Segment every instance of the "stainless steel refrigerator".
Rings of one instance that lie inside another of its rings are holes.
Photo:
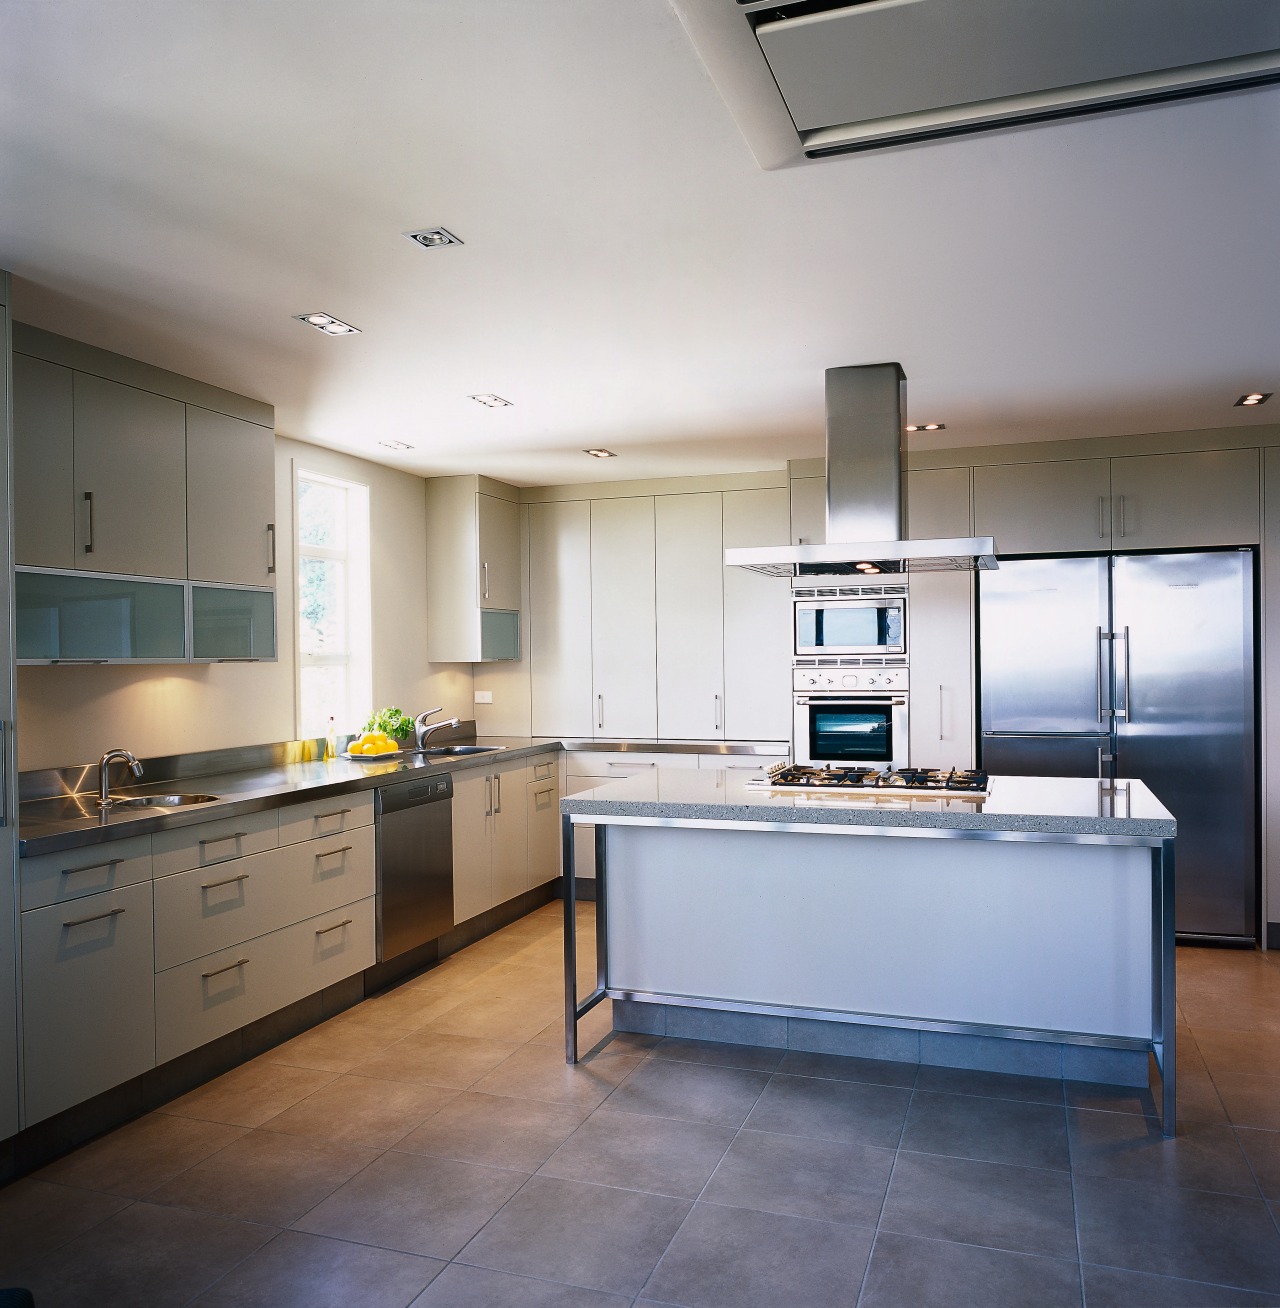
[[[1257,913],[1253,554],[1246,549],[1191,553],[1002,561],[979,579],[981,763],[990,773],[1135,778],[1143,780],[1176,817],[1176,928],[1181,935],[1244,941],[1256,936]]]

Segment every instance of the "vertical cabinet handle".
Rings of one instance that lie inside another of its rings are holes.
[[[597,694],[597,727],[603,730],[603,694]]]
[[[501,789],[501,774],[495,774],[494,779],[495,798],[494,805],[494,815],[500,814],[502,810]]]
[[[483,599],[487,601],[489,598],[489,566],[487,562],[482,563],[483,575]]]
[[[1119,536],[1123,538],[1126,534],[1126,517],[1125,513],[1126,503],[1126,496],[1122,494],[1119,498]]]
[[[715,704],[714,728],[718,731],[722,729],[722,703],[720,694],[716,694],[714,698]]]
[[[1105,534],[1104,529],[1105,496],[1098,496],[1098,520],[1097,533],[1099,540],[1104,539]]]
[[[83,497],[87,507],[87,529],[86,542],[83,548],[86,554],[94,552],[94,536],[93,491],[84,491]]]
[[[276,573],[277,563],[276,540],[276,529],[274,523],[268,523],[266,529],[268,534],[269,552],[269,560],[267,568],[267,573],[272,574]]]
[[[938,737],[939,741],[945,740],[944,723],[944,688],[942,684],[939,684],[938,691]]]
[[[486,798],[485,817],[493,816],[493,777],[487,774],[485,778]]]
[[[9,768],[8,759],[9,737],[7,720],[0,719],[0,827],[10,826],[9,797]]]

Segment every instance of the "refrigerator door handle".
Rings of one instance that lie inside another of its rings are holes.
[[[1098,781],[1104,781],[1108,779],[1104,772],[1104,763],[1110,763],[1116,758],[1114,754],[1105,752],[1103,747],[1098,746]]]
[[[1124,644],[1123,663],[1122,661],[1123,673],[1124,701],[1122,706],[1118,705],[1113,711],[1113,717],[1122,718],[1126,722],[1130,721],[1130,705],[1131,697],[1130,674],[1130,629],[1128,625],[1123,627],[1122,636]],[[1113,632],[1113,640],[1116,638]]]
[[[1098,721],[1100,725],[1105,724],[1107,712],[1104,697],[1105,663],[1104,642],[1110,638],[1110,633],[1106,633],[1101,626],[1096,626],[1097,648],[1096,671],[1097,687],[1097,701]]]

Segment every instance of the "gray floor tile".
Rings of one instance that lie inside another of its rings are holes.
[[[1131,1114],[1069,1109],[1068,1124],[1072,1169],[1078,1175],[1096,1175],[1155,1182],[1257,1198],[1259,1193],[1234,1132],[1227,1126],[1192,1122],[1180,1123],[1176,1138],[1165,1137],[1158,1119]]]
[[[464,1091],[394,1147],[400,1151],[454,1159],[532,1173],[583,1123],[587,1110],[565,1105]]]
[[[24,1279],[40,1308],[175,1308],[186,1303],[267,1242],[274,1233],[271,1228],[138,1201],[34,1264]]]
[[[882,1231],[878,1234],[859,1308],[983,1308],[1081,1308],[1080,1265],[1071,1261],[911,1237]]]
[[[1085,1176],[1076,1177],[1076,1200],[1082,1259],[1086,1262],[1173,1277],[1280,1293],[1280,1237],[1263,1201],[1155,1184]]]
[[[1069,1166],[1065,1111],[1062,1107],[978,1097],[915,1091],[902,1136],[902,1147],[910,1151],[964,1157],[1023,1166],[1066,1170]]]
[[[1083,1268],[1087,1308],[1280,1308],[1280,1296],[1246,1291],[1235,1288],[1087,1265]]]
[[[1280,1037],[1259,1032],[1202,1028],[1198,1030],[1193,1029],[1197,1047],[1211,1075],[1226,1074],[1262,1075],[1280,1079]]]
[[[694,1063],[737,1068],[748,1070],[770,1072],[777,1069],[785,1054],[784,1049],[724,1043],[713,1041],[665,1037],[653,1047],[652,1056],[669,1061]]]
[[[20,1279],[15,1273],[36,1259],[97,1225],[132,1202],[126,1197],[25,1178],[0,1190],[0,1284],[18,1284]]]
[[[795,1050],[789,1050],[776,1070],[784,1074],[910,1088],[915,1084],[919,1065],[882,1059]]]
[[[410,1308],[628,1308],[630,1297],[519,1276],[484,1268],[454,1263],[449,1265],[413,1303]]]
[[[575,1065],[566,1064],[563,1050],[547,1046],[529,1044],[517,1050],[472,1087],[477,1092],[565,1104],[587,1111],[595,1108],[642,1062],[639,1058],[605,1052],[584,1057]]]
[[[700,1197],[708,1202],[806,1218],[874,1226],[880,1214],[894,1158],[893,1151],[866,1145],[744,1130],[738,1134]]]
[[[256,1131],[236,1139],[224,1149],[157,1188],[148,1196],[149,1202],[162,1203],[280,1227],[289,1225],[362,1169],[378,1155],[371,1149]]]
[[[511,1055],[519,1047],[516,1043],[429,1031],[414,1034],[356,1065],[352,1070],[357,1074],[379,1079],[406,1081],[458,1089],[468,1088]]]
[[[1230,1074],[1220,1073],[1214,1077],[1214,1083],[1231,1122],[1237,1126],[1246,1126],[1275,1131],[1280,1130],[1280,1083],[1275,1078],[1250,1074]]]
[[[881,1221],[881,1229],[901,1234],[1069,1259],[1078,1257],[1071,1177],[1065,1173],[966,1159],[902,1152],[898,1154]]]
[[[503,1210],[465,1247],[458,1261],[537,1278],[629,1295],[637,1294],[691,1207],[685,1200],[534,1175]]]
[[[739,1069],[670,1062],[651,1058],[638,1066],[608,1100],[609,1110],[713,1124],[733,1128],[741,1126],[769,1080],[768,1074]]]
[[[779,1305],[855,1305],[873,1236],[870,1229],[699,1202],[660,1262],[644,1291],[644,1299],[696,1308],[775,1308]]]
[[[383,1155],[294,1224],[296,1230],[444,1259],[452,1258],[526,1180],[525,1174],[460,1162],[391,1152]]]
[[[284,1230],[256,1253],[240,1264],[196,1300],[193,1308],[349,1308],[402,1308],[446,1266],[440,1261],[379,1248]]]
[[[344,1075],[264,1123],[265,1130],[381,1149],[391,1147],[456,1096],[457,1090],[434,1085],[373,1078],[361,1075]]]
[[[914,1087],[918,1090],[969,1095],[1061,1106],[1064,1101],[1062,1080],[968,1069],[922,1065]]]
[[[1273,1201],[1280,1201],[1280,1133],[1246,1128],[1237,1128],[1236,1135],[1264,1197]]]
[[[161,1113],[250,1128],[259,1126],[336,1078],[332,1072],[272,1063],[258,1058],[234,1069],[165,1105]]]
[[[696,1199],[735,1136],[732,1129],[705,1124],[600,1110],[587,1119],[556,1151],[538,1172],[542,1175],[692,1199]]]
[[[867,1084],[774,1075],[745,1123],[755,1130],[895,1148],[899,1142],[911,1092],[905,1089]]]

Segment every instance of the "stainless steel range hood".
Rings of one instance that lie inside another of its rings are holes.
[[[993,537],[905,539],[907,521],[904,470],[906,436],[903,423],[905,376],[899,363],[830,368],[826,372],[827,439],[827,544],[726,549],[724,563],[775,576],[868,575],[997,568]]]

